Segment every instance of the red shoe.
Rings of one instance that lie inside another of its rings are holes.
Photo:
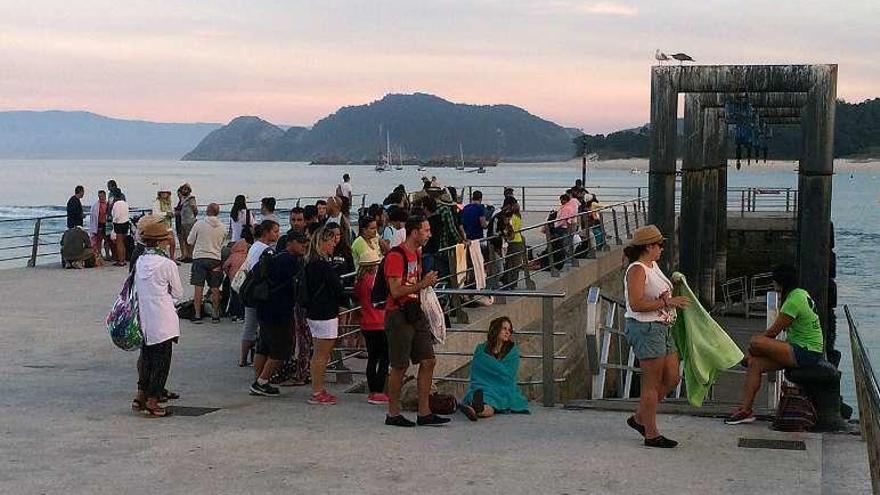
[[[309,404],[318,405],[335,405],[337,402],[337,398],[331,394],[329,394],[325,389],[320,392],[312,395],[308,401]]]
[[[368,396],[367,401],[369,404],[378,405],[386,405],[390,402],[390,398],[386,394],[382,393],[370,393]]]

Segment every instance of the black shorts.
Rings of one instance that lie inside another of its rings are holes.
[[[223,273],[220,269],[221,261],[212,259],[199,258],[192,261],[190,284],[199,287],[203,287],[207,282],[208,288],[218,288],[221,286]]]
[[[293,349],[293,322],[278,323],[266,322],[260,321],[259,335],[256,349],[256,353],[267,356],[271,359],[283,361],[290,357]]]
[[[793,351],[797,367],[805,367],[814,366],[823,358],[823,354],[819,352],[810,351],[804,348],[794,344],[789,344]]]
[[[113,223],[113,231],[118,235],[128,235],[130,228],[130,223],[126,222],[127,223]]]
[[[411,363],[416,364],[428,359],[434,359],[433,343],[434,339],[424,312],[415,323],[409,323],[401,310],[386,311],[385,324],[388,342],[390,367],[397,369],[407,369]]]

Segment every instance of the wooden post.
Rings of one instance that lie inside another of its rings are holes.
[[[32,250],[30,258],[27,264],[28,267],[35,267],[38,254],[40,240],[41,218],[37,218],[35,222],[33,236]]]
[[[676,168],[677,92],[674,86],[678,68],[654,66],[651,73],[651,122],[649,172],[649,223],[656,225],[670,240],[671,246],[667,246],[667,251],[674,252]],[[668,272],[669,268],[669,257],[664,257],[660,262],[661,267]]]
[[[714,307],[716,299],[717,245],[720,197],[718,187],[718,176],[721,157],[720,135],[723,131],[722,113],[720,108],[704,108],[702,113],[703,137],[701,159],[704,164],[702,190],[703,205],[699,236],[702,243],[699,268],[700,284],[700,299],[706,309]]]
[[[686,277],[690,286],[697,295],[703,294],[700,276],[701,256],[703,248],[702,230],[704,201],[703,194],[704,189],[703,130],[703,114],[702,105],[698,95],[689,93],[685,98],[684,113],[684,132],[681,191],[681,205],[678,249],[680,270]],[[664,231],[664,235],[673,237],[672,232]]]
[[[545,296],[542,301],[542,402],[545,407],[553,407],[556,401],[555,384],[555,370],[554,361],[555,355],[554,330],[554,314],[553,299]]]

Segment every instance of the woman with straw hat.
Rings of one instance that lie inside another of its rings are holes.
[[[170,368],[173,343],[177,341],[180,334],[178,317],[173,303],[184,295],[177,266],[164,251],[170,242],[172,233],[161,215],[145,215],[137,224],[140,239],[146,248],[135,263],[134,280],[138,301],[140,323],[144,338],[138,368],[139,375],[137,395],[132,404],[132,408],[152,417],[163,417],[169,413],[158,404],[163,395]]]
[[[378,252],[370,249],[363,252],[358,260],[358,270],[354,288],[354,293],[361,308],[360,313],[360,322],[361,332],[365,340],[368,354],[366,369],[366,374],[368,385],[368,396],[367,400],[370,404],[383,405],[388,403],[389,399],[385,393],[385,385],[388,374],[389,365],[388,346],[384,323],[385,315],[384,309],[375,307],[372,302],[371,296],[381,258]]]
[[[656,423],[656,412],[659,402],[675,388],[679,381],[679,360],[670,328],[676,317],[676,308],[686,307],[690,302],[689,298],[672,296],[673,285],[657,264],[663,252],[664,239],[659,229],[652,224],[636,230],[630,243],[623,251],[629,262],[625,277],[626,322],[625,333],[642,371],[640,400],[636,413],[627,420],[628,425],[644,436],[644,444],[650,447],[671,448],[678,443],[659,434]]]

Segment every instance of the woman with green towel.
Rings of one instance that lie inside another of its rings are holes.
[[[686,307],[691,301],[686,297],[672,295],[673,284],[661,270],[657,263],[663,253],[664,239],[659,229],[652,224],[636,230],[630,243],[623,251],[630,263],[626,270],[625,281],[626,318],[625,333],[642,371],[640,400],[636,413],[627,420],[628,425],[644,436],[644,444],[650,447],[671,448],[678,443],[659,434],[656,423],[656,412],[659,402],[669,394],[679,383],[679,359],[670,327],[677,317],[676,309]]]
[[[526,399],[519,390],[517,383],[520,355],[519,347],[513,340],[513,327],[510,319],[505,316],[493,319],[490,324],[486,342],[478,344],[474,351],[471,366],[469,390],[462,399],[460,409],[472,422],[480,418],[487,418],[499,413],[529,414],[528,404]]]
[[[815,304],[807,291],[798,287],[797,273],[794,267],[786,264],[775,268],[772,272],[772,278],[775,290],[780,293],[783,303],[773,324],[761,335],[751,338],[747,356],[742,363],[748,370],[741,404],[725,422],[730,425],[754,422],[755,418],[752,406],[756,395],[760,388],[762,374],[780,369],[811,366],[815,365],[823,358],[824,346],[823,335]],[[784,329],[786,333],[786,341],[781,341],[776,338]]]

